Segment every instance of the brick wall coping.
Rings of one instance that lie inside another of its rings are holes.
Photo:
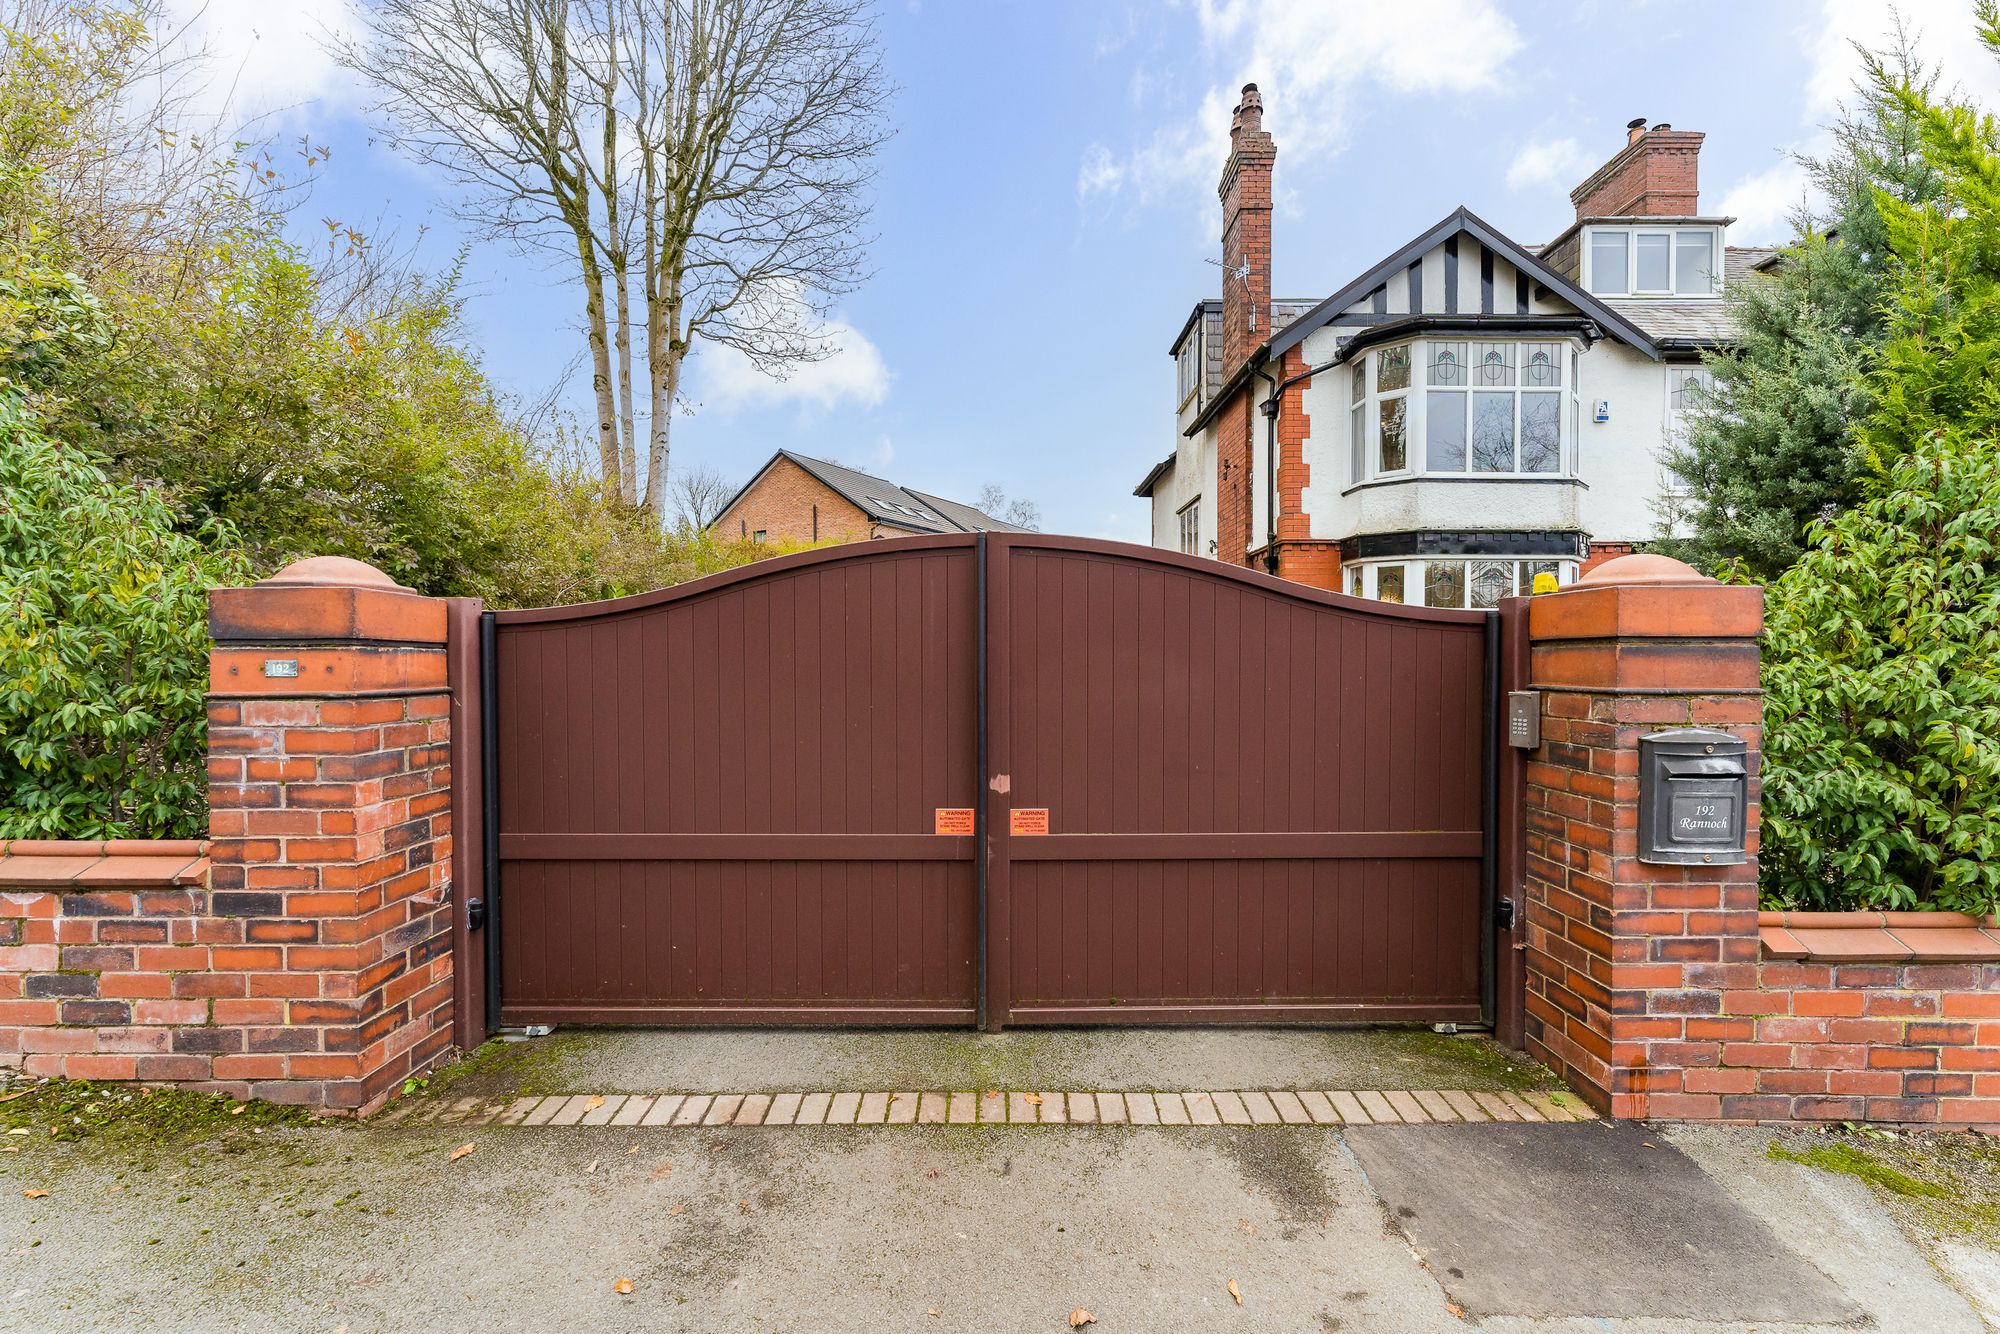
[[[205,885],[210,865],[206,840],[47,840],[19,839],[0,842],[0,889],[57,890],[67,887],[82,889],[140,885]]]
[[[2000,961],[2000,918],[1949,912],[1858,911],[1854,912],[1766,912],[1759,912],[1759,932],[1765,956],[1773,959],[1881,962],[1957,962]]]

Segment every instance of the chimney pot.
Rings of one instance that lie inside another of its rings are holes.
[[[1643,116],[1629,121],[1627,125],[1628,135],[1628,144],[1636,142],[1645,132],[1647,121]]]
[[[1257,133],[1261,128],[1261,116],[1262,108],[1261,97],[1256,83],[1248,83],[1241,89],[1241,99],[1236,111],[1236,121],[1244,128]]]
[[[1669,123],[1661,122],[1651,127],[1654,132],[1663,132],[1670,131],[1672,127]]]

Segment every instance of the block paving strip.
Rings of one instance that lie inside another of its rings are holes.
[[[1561,1123],[1597,1120],[1597,1113],[1573,1095],[1455,1090],[1229,1090],[1170,1092],[960,1091],[798,1091],[771,1093],[568,1094],[508,1098],[402,1099],[371,1119],[371,1124],[671,1127],[951,1124],[1125,1125],[1155,1127],[1214,1125],[1267,1126],[1514,1122]]]

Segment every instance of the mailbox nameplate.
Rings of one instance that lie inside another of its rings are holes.
[[[1747,745],[1728,733],[1690,727],[1655,733],[1640,737],[1640,861],[1657,864],[1731,865],[1747,862],[1746,837],[1748,788]]]

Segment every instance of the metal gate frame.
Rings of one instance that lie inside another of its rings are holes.
[[[1242,582],[1304,600],[1337,606],[1358,604],[1377,615],[1483,620],[1478,923],[1479,1012],[1455,1020],[1460,1025],[1494,1027],[1503,1036],[1520,1025],[1518,945],[1500,957],[1501,932],[1512,940],[1521,928],[1501,883],[1518,881],[1523,854],[1519,815],[1523,766],[1519,754],[1502,745],[1500,700],[1503,689],[1517,688],[1526,681],[1526,598],[1507,599],[1496,612],[1453,613],[1367,602],[1245,569],[1155,548],[1092,539],[981,533],[971,538],[976,574],[976,762],[979,798],[974,804],[975,928],[974,1027],[996,1033],[1009,1021],[1004,984],[1010,948],[1008,886],[1010,862],[1021,859],[1005,832],[1010,795],[993,784],[1009,758],[994,746],[993,643],[1008,633],[1004,599],[1013,547],[1049,548],[1143,560]],[[460,995],[480,1002],[458,1025],[464,1040],[490,1035],[502,1027],[501,864],[497,643],[499,615],[467,599],[453,619],[454,740],[477,752],[477,780],[455,782],[453,809],[460,849],[477,850],[456,875],[464,910],[453,942],[457,968],[476,975],[479,986],[461,985]],[[1389,834],[1217,834],[1173,836],[1203,840],[1215,858],[1232,859],[1261,840],[1290,839],[1292,856],[1311,856],[1328,841],[1391,838]],[[836,547],[758,563],[746,569],[764,574],[845,554]],[[1279,1017],[1264,1010],[1184,1018],[1184,1023],[1269,1023]],[[1145,1022],[1149,1016],[1065,1014],[1025,1022]],[[745,576],[742,568],[680,585],[676,592],[695,594]],[[934,537],[871,542],[866,549],[954,545]],[[1150,836],[1091,834],[1071,838],[1144,839]],[[1029,860],[1050,860],[1046,846],[1026,854]],[[1322,1017],[1290,1022],[1339,1023]],[[998,935],[999,984],[993,960]],[[476,770],[455,765],[466,780]]]

